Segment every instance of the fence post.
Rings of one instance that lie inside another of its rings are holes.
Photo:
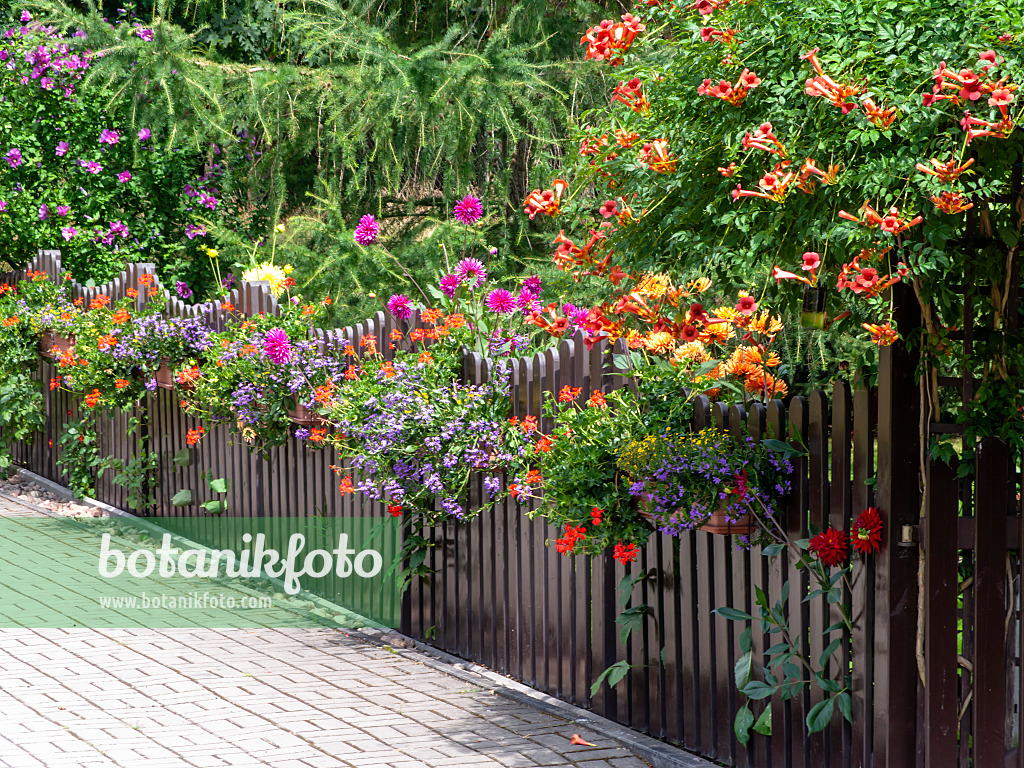
[[[876,557],[876,625],[874,655],[875,687],[873,767],[878,768],[910,768],[918,764],[916,744],[918,673],[916,650],[918,602],[918,572],[919,548],[913,541],[901,543],[905,526],[912,532],[920,523],[920,480],[919,395],[916,374],[917,355],[910,352],[904,340],[921,324],[915,296],[908,285],[901,283],[893,287],[898,327],[903,338],[894,344],[880,349],[878,384],[878,418],[876,496],[877,505],[887,521],[881,550]]]

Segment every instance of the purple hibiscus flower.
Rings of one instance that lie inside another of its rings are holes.
[[[67,153],[69,146],[66,141],[62,141],[57,144],[55,151],[56,156],[63,157]]]
[[[146,42],[152,41],[154,36],[153,34],[153,30],[144,28],[142,29],[136,30],[136,35]]]
[[[117,178],[120,183],[126,183],[132,178],[130,172],[126,170],[118,174]]]
[[[145,141],[149,139],[151,135],[151,130],[147,128],[142,128],[138,133],[138,137],[139,141]]]
[[[19,148],[11,148],[4,157],[12,169],[16,168],[23,163],[23,157]]]
[[[117,131],[106,129],[102,129],[99,139],[100,143],[105,143],[110,145],[114,145],[118,143],[120,139],[120,135]]]

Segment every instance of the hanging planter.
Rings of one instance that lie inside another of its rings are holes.
[[[162,358],[160,366],[155,373],[157,387],[170,390],[174,389],[174,378],[172,369],[170,367],[168,358]]]
[[[827,296],[827,287],[807,285],[804,290],[800,322],[801,327],[816,330],[824,330],[826,317],[825,309]]]
[[[330,423],[319,414],[300,404],[297,404],[293,407],[288,409],[287,413],[289,418],[293,424],[301,426],[324,426]]]
[[[54,359],[68,351],[73,349],[75,340],[73,335],[67,337],[56,334],[51,331],[46,331],[40,336],[39,345],[39,351],[41,356],[50,359]]]
[[[757,523],[752,514],[747,513],[735,521],[728,520],[722,505],[709,519],[705,524],[701,526],[700,530],[708,533],[722,535],[749,535],[757,531]]]

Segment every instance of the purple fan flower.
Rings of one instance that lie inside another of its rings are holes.
[[[267,332],[264,341],[264,353],[272,362],[278,365],[282,365],[288,362],[291,358],[291,345],[285,330],[278,328],[274,328]]]
[[[459,274],[448,274],[443,277],[440,282],[440,288],[443,294],[450,299],[453,299],[460,289],[464,279]]]
[[[49,210],[48,205],[45,203],[39,206],[38,213],[40,221],[45,221],[49,216]]]
[[[120,139],[119,132],[107,129],[102,129],[99,139],[100,143],[105,143],[110,145],[114,145],[118,143]]]
[[[189,287],[185,281],[176,281],[176,292],[181,299],[186,300],[192,297],[193,291]]]
[[[393,316],[400,320],[407,320],[411,318],[413,314],[413,309],[409,298],[403,294],[396,294],[391,296],[387,303],[387,309]]]
[[[479,220],[482,216],[482,207],[480,199],[467,194],[464,198],[457,203],[454,208],[454,215],[457,221],[463,224],[470,225]]]
[[[126,170],[121,173],[117,176],[119,183],[126,183],[132,178],[130,172]]]
[[[56,156],[63,157],[67,152],[69,147],[67,141],[62,141],[57,144],[55,151]]]
[[[362,217],[354,232],[354,238],[357,243],[364,246],[372,244],[376,239],[379,233],[380,227],[372,214],[367,214]]]
[[[535,296],[540,294],[542,285],[540,277],[535,275],[525,279],[523,283],[523,288],[534,294]]]
[[[310,431],[303,427],[297,427],[294,432],[295,437],[300,440],[306,440],[310,435]]]
[[[512,312],[516,309],[516,300],[510,292],[504,289],[496,289],[489,294],[486,299],[486,306],[492,311],[498,314],[508,314]]]
[[[70,226],[66,226],[61,229],[61,233],[65,240],[69,241],[78,234],[76,228]]]
[[[136,31],[136,35],[145,41],[149,42],[153,40],[153,31],[150,29],[140,29]]]
[[[456,273],[466,281],[475,278],[474,288],[478,286],[487,279],[487,272],[483,263],[476,259],[472,258],[464,258],[456,265]]]
[[[151,135],[151,130],[147,128],[142,128],[138,133],[138,137],[139,141],[145,141],[149,139]]]
[[[66,205],[58,205],[57,208],[57,214],[62,217],[68,216],[70,212],[70,207]]]
[[[23,158],[21,151],[17,148],[11,148],[4,157],[12,169],[16,168],[22,164]]]
[[[236,279],[233,273],[229,273],[226,277],[222,278],[222,285],[226,290],[230,290],[234,284]]]

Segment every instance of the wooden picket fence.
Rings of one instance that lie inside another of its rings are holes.
[[[882,553],[855,563],[851,594],[855,631],[843,635],[838,670],[850,670],[853,723],[836,716],[824,732],[808,737],[803,719],[823,694],[809,687],[794,700],[769,699],[772,710],[770,736],[756,734],[745,747],[737,741],[731,723],[744,698],[735,691],[733,675],[743,625],[710,613],[721,605],[751,611],[756,588],[778,600],[784,581],[792,581],[793,595],[806,594],[807,576],[783,556],[769,560],[756,549],[738,550],[727,537],[692,531],[677,538],[654,534],[636,562],[624,567],[607,556],[564,558],[546,543],[559,535],[541,516],[530,518],[525,507],[512,499],[466,525],[450,522],[430,530],[432,579],[414,581],[402,601],[400,629],[406,634],[517,679],[539,690],[722,763],[760,768],[824,768],[932,766],[1024,767],[1020,749],[1020,558],[1022,530],[1006,445],[986,440],[978,454],[977,492],[942,465],[930,467],[927,525],[923,527],[925,597],[923,667],[928,685],[918,687],[918,501],[915,409],[897,401],[911,366],[883,350],[879,390],[857,389],[838,382],[830,392],[745,406],[694,400],[693,426],[790,441],[807,447],[796,465],[786,518],[791,537],[831,524],[849,531],[853,519],[867,506],[878,505],[887,523]],[[181,488],[191,488],[197,504],[207,499],[200,471],[232,479],[228,514],[238,516],[386,516],[381,503],[337,492],[330,449],[313,450],[294,438],[262,460],[220,426],[210,429],[194,450],[193,465],[182,468],[171,461],[195,423],[181,412],[173,392],[160,390],[134,409],[159,460],[152,517],[194,516],[198,507],[176,508],[169,500]],[[628,385],[605,343],[588,350],[578,335],[542,354],[511,361],[512,416],[536,415],[544,432],[552,427],[541,411],[543,393],[581,386],[583,397]],[[60,483],[55,449],[64,424],[80,414],[80,404],[66,393],[43,386],[56,371],[42,360],[39,373],[46,401],[46,432],[16,450],[17,463]],[[835,621],[825,605],[794,600],[788,605],[792,631],[815,660],[829,641],[821,632]],[[316,333],[324,345],[342,345],[369,334],[385,339],[399,323],[380,313],[353,327]],[[125,438],[126,415],[116,414],[100,423],[101,451],[126,459],[135,455],[135,442]],[[277,311],[266,284],[241,284],[227,300],[246,313]],[[624,606],[647,605],[646,619],[623,643],[616,617],[623,610],[618,585],[641,574]],[[115,282],[96,289],[73,286],[76,297],[105,293],[116,299],[152,266],[134,264]],[[603,669],[622,661],[631,665],[622,683],[591,693],[591,685]],[[172,299],[168,311],[178,315],[206,313],[216,328],[224,321],[218,302],[197,309]],[[97,485],[98,499],[124,509],[126,492],[105,475]],[[464,380],[482,382],[492,374],[491,361],[467,353]],[[32,267],[59,275],[59,256],[47,251]],[[776,641],[754,626],[755,659]],[[347,584],[330,582],[324,596],[345,604]],[[482,479],[469,489],[470,505],[483,498]],[[964,558],[973,568],[965,581]]]

